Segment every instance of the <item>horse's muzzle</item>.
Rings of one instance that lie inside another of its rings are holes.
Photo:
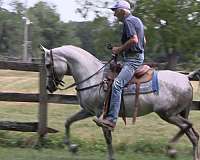
[[[47,86],[46,89],[51,93],[55,92],[57,90],[52,88],[48,86]]]

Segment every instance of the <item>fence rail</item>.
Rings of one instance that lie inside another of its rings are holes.
[[[23,71],[36,72],[40,72],[42,64],[36,63],[26,63],[22,62],[6,61],[0,61],[0,69],[11,70]],[[71,75],[71,73],[69,69],[66,74],[67,75]]]
[[[11,62],[2,61],[0,61],[0,69],[7,69],[12,70],[23,71],[38,72],[40,71],[41,64],[31,63],[14,62],[10,61]]]
[[[35,102],[40,102],[39,98],[40,96],[40,94],[28,93],[8,93],[0,92],[0,101],[6,101],[23,102],[32,102],[37,103]],[[48,94],[48,98],[47,99],[48,103],[52,103],[65,104],[79,104],[77,98],[77,96],[73,95],[68,95],[52,94]]]
[[[23,122],[25,123],[17,122],[0,122],[0,129],[24,131],[30,131],[30,130],[37,131],[40,138],[39,139],[49,132],[53,133],[54,129],[52,129],[47,127],[48,107],[48,103],[72,104],[78,104],[77,96],[73,95],[67,95],[51,94],[47,94],[46,89],[46,71],[45,67],[44,54],[41,59],[41,63],[25,63],[21,62],[5,61],[0,61],[0,69],[9,70],[23,71],[34,72],[40,72],[39,77],[39,93],[10,93],[0,92],[0,101],[5,101],[26,102],[39,102],[38,117],[38,122],[29,122],[31,123]],[[70,71],[67,72],[66,75],[70,75]],[[22,130],[21,126],[25,126]],[[29,125],[29,129],[28,129],[27,125]]]
[[[36,63],[30,63],[14,62],[0,61],[0,69],[11,70],[23,71],[36,72],[40,72],[39,77],[40,84],[40,88],[39,93],[10,93],[0,92],[0,101],[5,101],[26,102],[39,102],[38,118],[38,122],[37,126],[34,122],[32,127],[36,127],[34,126],[36,125],[37,131],[40,137],[42,137],[50,130],[52,130],[47,127],[47,120],[48,106],[47,108],[48,103],[72,104],[79,104],[76,96],[74,95],[67,95],[51,94],[47,94],[46,89],[46,72],[45,67],[44,56],[43,54],[40,64]],[[200,101],[193,101],[191,108],[193,110],[200,110]],[[12,129],[14,124],[22,124],[19,122],[15,122],[10,124],[12,124],[11,130]],[[2,126],[0,128],[9,129],[9,127],[7,126]],[[70,71],[65,75],[71,75]],[[1,126],[1,124],[5,124],[1,121],[0,125]],[[27,126],[27,123],[23,124]],[[36,130],[35,128],[32,130]]]

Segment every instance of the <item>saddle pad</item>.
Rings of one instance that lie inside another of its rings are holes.
[[[157,95],[159,91],[159,87],[158,80],[157,71],[154,71],[153,74],[152,80],[148,81],[149,82],[142,83],[140,84],[140,88],[139,93],[141,94],[145,94],[155,92]],[[123,89],[123,95],[136,94],[136,84],[133,84],[129,85]]]

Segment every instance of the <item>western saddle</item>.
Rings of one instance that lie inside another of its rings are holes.
[[[129,84],[134,84],[136,85],[136,89],[134,109],[132,122],[135,123],[138,111],[139,106],[140,106],[139,102],[139,98],[140,84],[143,83],[147,82],[151,80],[153,75],[153,68],[152,68],[148,65],[141,65],[135,72],[133,77],[131,79],[127,84],[126,86],[131,85]],[[116,76],[118,75],[122,68],[120,64],[115,63],[111,63],[109,72],[106,73],[104,80],[104,87],[103,87],[107,94],[104,102],[104,106],[103,110],[102,117],[105,117],[109,110],[110,101],[112,89],[112,84]],[[121,105],[121,110],[122,118],[126,125],[126,120],[125,109],[124,105]]]

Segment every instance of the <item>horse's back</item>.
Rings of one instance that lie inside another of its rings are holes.
[[[183,89],[182,90],[186,89],[191,88],[190,82],[187,76],[183,74],[173,71],[167,70],[160,70],[162,71],[158,71],[158,77],[159,83],[163,83],[173,87],[174,86],[176,87],[173,89],[179,89],[179,87]]]
[[[139,109],[138,116],[142,116],[152,112],[168,112],[171,114],[175,114],[183,110],[184,110],[184,108],[188,106],[192,100],[192,87],[189,80],[187,76],[179,73],[177,72],[167,70],[158,71],[159,93],[155,93],[141,94],[139,96],[139,102],[140,104]],[[129,95],[124,97],[124,103],[126,108],[126,112],[127,116],[131,117],[133,115],[135,100],[135,96],[131,95]]]

